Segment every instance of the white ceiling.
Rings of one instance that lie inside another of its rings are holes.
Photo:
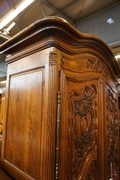
[[[6,36],[12,37],[31,24],[38,20],[48,16],[59,16],[65,19],[70,22],[73,26],[77,27],[81,20],[83,20],[97,13],[106,9],[110,8],[110,7],[120,3],[120,0],[34,0],[34,2],[14,19],[0,31],[0,44],[1,44],[8,39],[2,37],[2,34],[5,28],[6,29],[13,21],[17,24],[8,32],[10,33]],[[24,1],[22,0],[0,0],[0,23],[4,19],[6,15],[16,8]],[[0,77],[4,78],[5,76],[6,71],[6,67],[4,63],[4,55],[0,55]]]

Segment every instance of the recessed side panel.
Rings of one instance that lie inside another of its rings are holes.
[[[4,152],[4,164],[6,164],[14,168],[30,178],[37,179],[39,179],[40,173],[40,163],[41,143],[41,139],[42,127],[41,129],[43,102],[42,104],[43,96],[43,69],[34,69],[28,71],[13,75],[12,74],[9,78],[8,101],[7,111],[6,124],[6,134]]]

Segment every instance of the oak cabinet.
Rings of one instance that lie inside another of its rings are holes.
[[[1,154],[2,145],[3,131],[4,121],[5,117],[4,119],[5,111],[5,88],[3,88],[1,96],[1,102],[0,107],[1,105],[0,110],[0,156]]]
[[[118,102],[117,79],[120,75],[120,69],[110,49],[102,40],[95,36],[81,33],[64,20],[56,17],[51,17],[38,21],[27,28],[7,42],[0,46],[0,50],[6,54],[6,62],[8,66],[6,92],[5,117],[4,134],[1,162],[1,167],[7,171],[11,176],[17,180],[52,180],[56,179],[61,180],[108,180],[115,176],[119,179],[118,145],[119,139],[118,106]]]

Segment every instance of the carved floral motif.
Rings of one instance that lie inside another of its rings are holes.
[[[103,65],[100,61],[95,58],[89,58],[87,64],[87,68],[89,68],[89,67],[93,69],[99,73],[103,73],[101,74],[106,75],[109,73],[107,73],[107,69],[106,69],[104,65],[103,67]]]
[[[97,162],[96,161],[92,161],[91,166],[90,166],[88,175],[86,179],[87,180],[98,180],[99,179],[98,174],[96,171],[96,169],[97,171],[96,166],[98,166]]]
[[[116,121],[117,120],[117,116],[116,99],[114,97],[112,92],[108,89],[106,96],[106,109],[107,125],[107,146],[106,144],[107,152],[107,178],[108,180],[111,176],[111,173],[113,173],[113,171],[116,171],[116,174],[118,174],[118,146],[117,148],[118,144],[118,129]]]
[[[85,86],[81,93],[77,93],[75,90],[70,96],[70,112],[71,112],[69,121],[70,125],[69,130],[69,140],[70,144],[72,139],[73,141],[70,148],[71,148],[71,151],[69,151],[69,156],[72,160],[72,180],[76,180],[78,177],[78,175],[80,172],[81,167],[87,155],[89,154],[90,150],[93,146],[93,144],[96,144],[95,133],[95,124],[96,116],[95,118],[96,99],[96,89],[94,85],[90,85],[92,86]],[[97,168],[97,167],[98,166],[94,167]]]

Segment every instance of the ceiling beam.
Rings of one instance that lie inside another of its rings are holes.
[[[53,10],[55,12],[62,16],[64,18],[72,24],[75,24],[75,22],[68,16],[57,8],[47,0],[44,0],[43,3]]]
[[[36,2],[34,2],[26,8],[16,17],[15,16],[14,23],[15,21],[18,25],[21,31],[23,28],[21,28],[20,23],[17,21],[22,17],[29,11],[33,4],[34,4],[38,1],[36,0],[34,1]],[[26,24],[22,24],[26,27],[28,26]]]
[[[77,26],[79,18],[80,18],[82,12],[85,2],[85,0],[83,0],[82,5],[79,12],[78,17],[77,17],[75,26]]]
[[[78,2],[80,0],[75,0],[65,6],[62,10],[64,10]]]
[[[42,10],[43,16],[46,17],[46,15],[44,7],[42,2],[41,1],[41,0],[40,1],[40,5]]]

